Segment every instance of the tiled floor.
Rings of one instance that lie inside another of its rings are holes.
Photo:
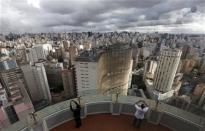
[[[171,130],[167,128],[160,125],[154,125],[146,122],[146,120],[142,122],[141,128],[139,129],[136,128],[132,126],[132,120],[133,120],[132,116],[122,115],[117,116],[113,116],[109,114],[101,114],[97,115],[92,115],[88,116],[84,119],[82,119],[82,123],[83,125],[79,129],[75,128],[75,124],[74,121],[70,121],[59,126],[51,130],[52,131],[171,131]]]

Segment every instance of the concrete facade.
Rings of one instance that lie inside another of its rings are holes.
[[[97,90],[97,78],[98,80],[97,73],[97,62],[86,62],[76,61],[75,64],[76,75],[77,87],[78,96],[90,95],[91,94],[96,94]]]
[[[154,79],[154,89],[157,91],[164,93],[172,90],[172,86],[175,76],[178,66],[182,52],[179,50],[169,49],[165,49],[160,52],[160,55],[157,68],[156,71]]]
[[[62,72],[62,76],[64,91],[64,96],[67,98],[72,98],[76,97],[76,89],[74,75],[74,69],[72,68],[70,69],[64,69]]]
[[[31,97],[32,101],[32,102],[36,102],[40,101],[45,100],[49,103],[51,103],[51,96],[48,83],[46,74],[45,69],[43,63],[37,63],[37,64],[33,66],[27,65],[20,66],[24,74],[28,89],[27,89]]]
[[[88,52],[85,52],[84,56],[79,56],[76,60],[75,64],[76,76],[78,95],[81,94],[81,95],[101,93],[119,93],[125,95],[127,95],[128,91],[128,88],[130,84],[133,61],[132,58],[132,49],[128,47],[130,46],[128,45],[121,45],[115,44],[117,45],[112,45],[105,48],[106,49],[101,49],[97,51],[92,50]],[[83,91],[84,93],[81,92]]]
[[[119,50],[109,49],[102,53],[99,59],[98,64],[98,88],[100,89],[101,93],[107,93],[105,92],[113,93],[117,93],[117,92],[124,95],[127,95],[131,71],[132,71],[133,60],[132,59],[132,49],[128,48],[122,49],[119,48]]]

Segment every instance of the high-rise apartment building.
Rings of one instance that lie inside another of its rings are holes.
[[[73,65],[75,59],[78,55],[78,51],[77,47],[72,44],[71,45],[68,49],[69,54],[70,58],[69,56],[70,62],[70,64]]]
[[[175,49],[165,49],[160,52],[160,54],[159,59],[156,71],[155,73],[153,87],[156,92],[158,99],[164,99],[167,97],[171,97],[169,96],[173,95],[173,84],[176,73],[180,60],[181,54],[183,53],[179,50]]]
[[[98,78],[98,84],[97,82],[98,87],[102,93],[107,93],[105,92],[112,93],[119,93],[125,95],[127,95],[128,90],[130,81],[131,81],[131,77],[133,61],[132,56],[132,49],[129,44],[117,43],[115,43],[115,44],[107,46],[103,51],[100,56],[98,62],[98,68],[97,72]]]
[[[97,78],[98,80],[97,73],[97,61],[92,61],[88,60],[84,61],[85,60],[80,60],[78,57],[75,63],[76,77],[77,84],[77,88],[78,96],[81,96],[95,94],[97,93]]]
[[[132,50],[129,46],[128,44],[124,44],[118,43],[108,46],[104,46],[98,49],[93,49],[90,51],[86,51],[76,58],[75,65],[77,84],[77,89],[78,95],[83,95],[101,93],[119,93],[125,95],[127,95],[128,87],[131,79],[130,77],[132,69],[132,62],[133,64],[132,55]]]
[[[40,104],[41,103],[45,103],[41,106],[45,106],[51,103],[51,96],[50,91],[46,74],[45,68],[43,63],[34,63],[36,64],[31,66],[29,65],[25,65],[21,66],[21,68],[24,74],[26,83],[27,83],[27,89],[31,97],[32,102],[36,105]]]
[[[51,90],[55,90],[55,89],[63,87],[62,74],[61,76],[63,68],[63,67],[62,63],[56,63],[58,62],[53,63],[47,62],[49,63],[45,63],[45,68],[48,81],[49,85]]]
[[[5,118],[9,118],[7,119],[9,120],[7,124],[9,123],[11,124],[21,119],[25,118],[25,116],[29,113],[33,111],[33,106],[32,104],[29,96],[26,89],[26,85],[25,81],[24,76],[21,69],[16,65],[15,67],[14,65],[15,61],[11,62],[11,61],[13,60],[7,60],[10,61],[10,62],[5,61],[2,63],[0,64],[4,65],[1,67],[7,67],[0,71],[0,82],[2,85],[1,91],[4,90],[6,94],[5,95],[7,100],[5,101],[3,101],[2,106],[0,113],[1,116],[4,116],[2,121],[5,121]],[[5,114],[1,114],[2,111],[6,113]]]
[[[144,81],[145,79],[149,79],[153,80],[155,71],[156,71],[157,66],[157,62],[154,60],[147,60],[145,63],[144,72],[143,77]]]
[[[203,53],[202,56],[200,64],[200,69],[198,70],[202,73],[205,73],[205,53]]]
[[[65,98],[75,98],[77,95],[76,90],[75,79],[74,72],[74,68],[70,68],[68,69],[63,69],[62,72],[62,77],[64,90],[64,94]]]

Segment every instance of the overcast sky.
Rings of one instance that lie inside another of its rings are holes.
[[[127,31],[150,32],[157,31],[161,32],[176,33],[205,33],[205,0],[0,0],[0,32],[3,33],[13,32],[17,33],[30,32],[59,32],[82,31]]]

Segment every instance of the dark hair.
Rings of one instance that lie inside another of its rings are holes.
[[[144,109],[145,107],[145,105],[143,104],[141,104],[141,108]]]

